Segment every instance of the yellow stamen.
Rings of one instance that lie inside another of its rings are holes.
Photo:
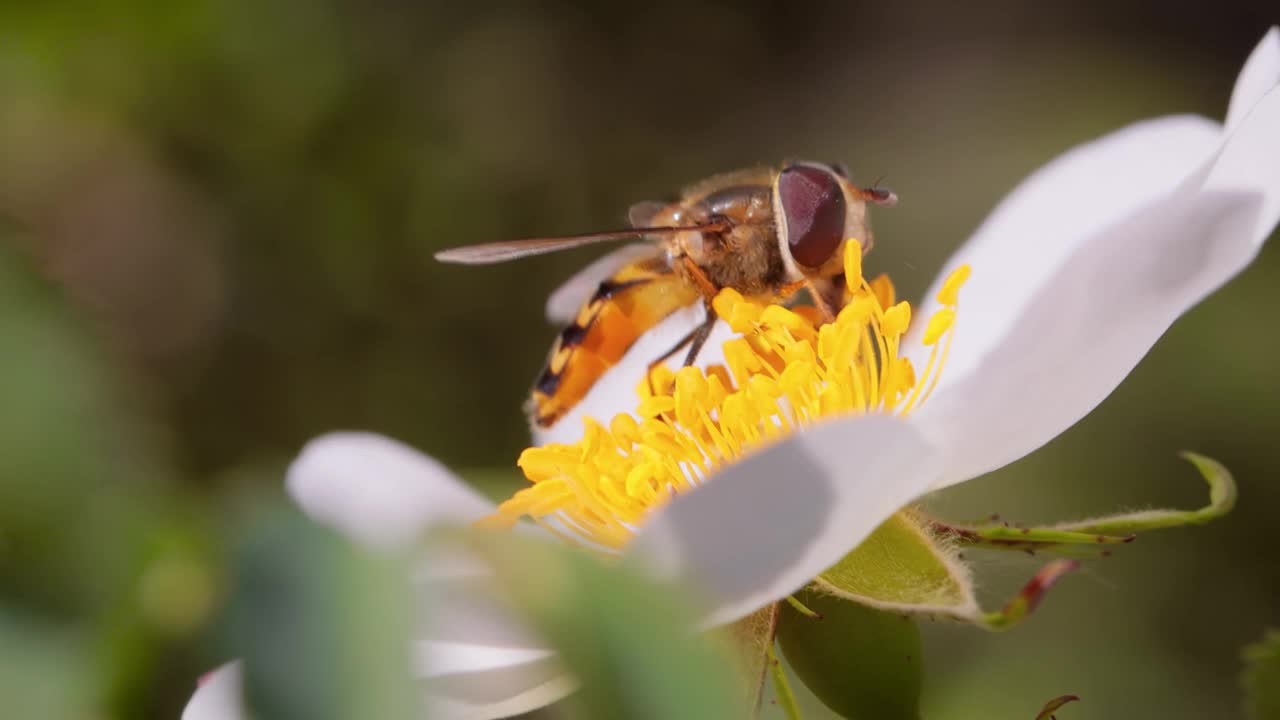
[[[741,336],[724,343],[725,367],[668,369],[660,366],[639,386],[636,412],[618,414],[605,426],[587,417],[582,441],[527,449],[517,462],[532,485],[519,491],[481,524],[508,528],[526,515],[565,539],[607,550],[622,549],[648,514],[678,494],[694,488],[721,467],[778,438],[829,416],[880,413],[907,416],[926,401],[939,379],[954,336],[959,290],[969,276],[969,266],[958,267],[946,280],[936,299],[943,306],[927,319],[921,342],[931,353],[920,375],[898,350],[912,320],[912,307],[897,300],[891,281],[883,275],[869,282],[863,278],[860,244],[849,241],[844,255],[845,304],[829,324],[812,308],[788,308],[748,298],[731,289],[722,290],[712,303],[716,314]]]

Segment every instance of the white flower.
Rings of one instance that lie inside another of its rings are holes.
[[[970,240],[948,262],[928,297],[934,297],[952,271],[966,264],[975,270],[964,290],[962,322],[932,397],[908,416],[865,414],[816,424],[718,470],[713,480],[681,495],[647,517],[622,552],[624,562],[640,563],[659,576],[697,585],[710,600],[708,623],[729,622],[797,590],[839,559],[893,513],[929,491],[971,479],[1021,458],[1063,432],[1106,398],[1174,321],[1249,264],[1280,220],[1280,31],[1273,28],[1254,51],[1236,82],[1224,125],[1196,116],[1172,116],[1138,123],[1066,153],[1029,177],[1003,201]],[[289,471],[288,489],[309,515],[374,545],[397,545],[438,521],[469,523],[495,511],[439,463],[383,437],[335,433],[310,443]],[[475,718],[507,716],[556,700],[573,689],[547,650],[501,610],[470,595],[451,604],[448,573],[422,580],[449,620],[435,623],[438,635],[421,643],[421,671],[453,716]],[[234,704],[214,694],[235,684],[209,682],[194,696],[185,718],[234,718]],[[586,399],[583,412],[605,418],[621,406],[603,384]],[[639,347],[627,359],[643,364]]]

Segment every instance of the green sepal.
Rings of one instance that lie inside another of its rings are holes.
[[[1280,630],[1271,629],[1267,631],[1262,640],[1245,648],[1243,654],[1245,665],[1242,681],[1244,687],[1246,712],[1250,720],[1280,720]]]
[[[920,632],[915,622],[902,614],[880,611],[815,591],[802,591],[797,597],[803,604],[821,615],[821,620],[807,617],[789,605],[781,604],[778,627],[779,644],[791,667],[808,688],[827,706],[849,720],[920,720],[919,699],[923,676],[923,662]]]
[[[992,630],[1002,630],[1007,629],[1019,623],[1036,608],[1048,590],[1064,575],[1078,568],[1080,564],[1074,560],[1059,559],[1045,565],[1037,573],[1001,610],[983,613],[979,617],[971,619],[976,623],[983,625]]]
[[[895,514],[881,525],[865,540],[814,581],[821,589],[844,599],[879,609],[921,613],[969,613],[977,611],[968,569],[924,528],[919,517],[910,510]]]
[[[880,610],[967,622],[993,630],[1002,630],[1017,624],[1029,614],[1056,580],[1079,565],[1073,561],[1061,560],[1047,564],[1000,611],[982,611],[975,597],[969,571],[949,544],[928,530],[932,521],[915,510],[900,511],[887,520],[856,548],[814,580],[810,588],[819,593]],[[802,600],[802,604],[822,615],[822,610]]]
[[[752,709],[752,713],[758,713],[764,687],[767,680],[770,662],[769,658],[774,644],[779,613],[777,604],[771,604],[734,623],[714,631],[733,650],[729,654],[738,660],[738,674],[744,706]]]
[[[1160,509],[1121,514],[1072,523],[1066,523],[1056,527],[1061,530],[1110,535],[1131,534],[1151,530],[1203,524],[1223,516],[1233,510],[1237,497],[1237,489],[1232,474],[1220,463],[1205,456],[1190,452],[1184,452],[1179,455],[1195,466],[1209,486],[1210,500],[1209,504],[1197,510],[1187,511]]]
[[[1103,553],[1110,551],[1107,546],[1129,543],[1136,539],[1136,535],[1111,535],[1065,530],[1052,527],[1036,527],[1014,526],[1004,524],[973,526],[956,525],[936,520],[931,522],[930,529],[938,536],[950,539],[961,546],[1000,550],[1012,550],[1033,553],[1049,550],[1065,553],[1076,552],[1079,548],[1103,546]]]
[[[1049,551],[1069,553],[1088,548],[1105,547],[1134,541],[1138,532],[1206,523],[1227,514],[1234,506],[1237,495],[1236,486],[1230,472],[1218,462],[1199,454],[1185,452],[1180,455],[1195,466],[1209,486],[1210,502],[1205,507],[1190,511],[1159,509],[1120,514],[1044,527],[1011,526],[1005,523],[969,526],[951,524],[936,520],[930,520],[930,531],[963,546],[1028,552]]]

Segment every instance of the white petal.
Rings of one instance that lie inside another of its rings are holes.
[[[1244,117],[1268,91],[1280,84],[1280,28],[1273,26],[1254,49],[1238,77],[1233,90],[1225,122],[1228,133],[1233,131]]]
[[[1008,330],[974,365],[978,368],[959,381],[940,388],[914,418],[949,456],[943,486],[961,482],[1012,462],[1059,435],[1106,398],[1180,315],[1203,299],[1250,263],[1280,217],[1280,90],[1273,90],[1258,104],[1208,167],[1193,174],[1181,189],[1083,242],[1030,299],[1010,298]],[[968,331],[968,300],[962,291],[957,341]]]
[[[181,714],[182,720],[242,720],[247,717],[242,703],[242,682],[240,661],[234,661],[224,665],[202,677],[197,689]]]
[[[659,253],[660,249],[652,243],[635,243],[610,252],[577,272],[551,294],[547,300],[546,313],[548,320],[554,323],[567,323],[575,318],[582,305],[589,300],[598,287],[600,283],[624,265],[639,258],[653,256]]]
[[[797,590],[852,549],[888,517],[930,487],[939,475],[938,455],[909,424],[888,416],[868,416],[828,421],[764,449],[714,475],[705,485],[672,501],[647,522],[629,548],[626,555],[662,578],[678,580],[701,592],[709,604],[706,625],[716,625],[732,621]]]
[[[944,451],[948,459],[942,486],[964,481],[1014,461],[1046,443],[1088,413],[1116,387],[1179,315],[1247,264],[1257,250],[1250,236],[1259,201],[1256,195],[1187,193],[1171,196],[1081,246],[1034,298],[1016,310],[1014,326],[973,374],[935,394],[912,418]]]
[[[1032,297],[1080,246],[1138,209],[1171,193],[1219,147],[1220,129],[1208,119],[1182,115],[1138,123],[1071,150],[1031,175],[1007,196],[971,238],[946,264],[942,273],[929,291],[917,317],[925,319],[936,306],[934,297],[944,278],[954,269],[967,262],[974,273],[961,292],[961,308],[957,332],[948,363],[938,387],[938,392],[970,373],[1010,328],[1015,317],[1008,311]],[[925,352],[918,345],[924,322],[916,323],[903,347],[918,370],[923,367]]]
[[[695,305],[678,311],[644,334],[627,352],[619,363],[605,372],[588,393],[573,409],[548,429],[533,428],[533,440],[536,445],[555,443],[572,443],[581,439],[583,434],[583,417],[590,416],[605,424],[615,415],[622,412],[634,412],[639,401],[636,389],[644,379],[645,372],[650,363],[667,352],[703,320],[705,313],[701,305]],[[698,357],[696,365],[702,367],[723,362],[722,344],[734,335],[725,323],[719,322]],[[667,364],[674,368],[683,361],[683,354],[678,354]]]
[[[1259,247],[1271,234],[1280,218],[1280,86],[1274,86],[1256,104],[1230,137],[1207,173],[1207,178],[1201,186],[1204,191],[1240,191],[1262,193],[1261,203],[1251,235],[1254,245]],[[1280,33],[1273,29],[1274,41],[1280,45]]]
[[[432,524],[465,524],[493,512],[495,506],[475,492],[440,463],[394,440],[372,433],[340,432],[322,436],[311,441],[289,468],[286,481],[288,490],[304,512],[319,523],[331,526],[361,542],[380,547],[394,546],[411,541]]]

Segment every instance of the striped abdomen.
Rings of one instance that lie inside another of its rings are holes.
[[[665,258],[657,257],[625,265],[601,283],[590,299],[581,307],[573,321],[564,328],[553,345],[545,368],[536,381],[527,407],[531,422],[539,428],[548,428],[574,407],[608,369],[618,363],[630,347],[646,332],[674,312],[697,301],[700,297],[697,290],[673,273]]]

